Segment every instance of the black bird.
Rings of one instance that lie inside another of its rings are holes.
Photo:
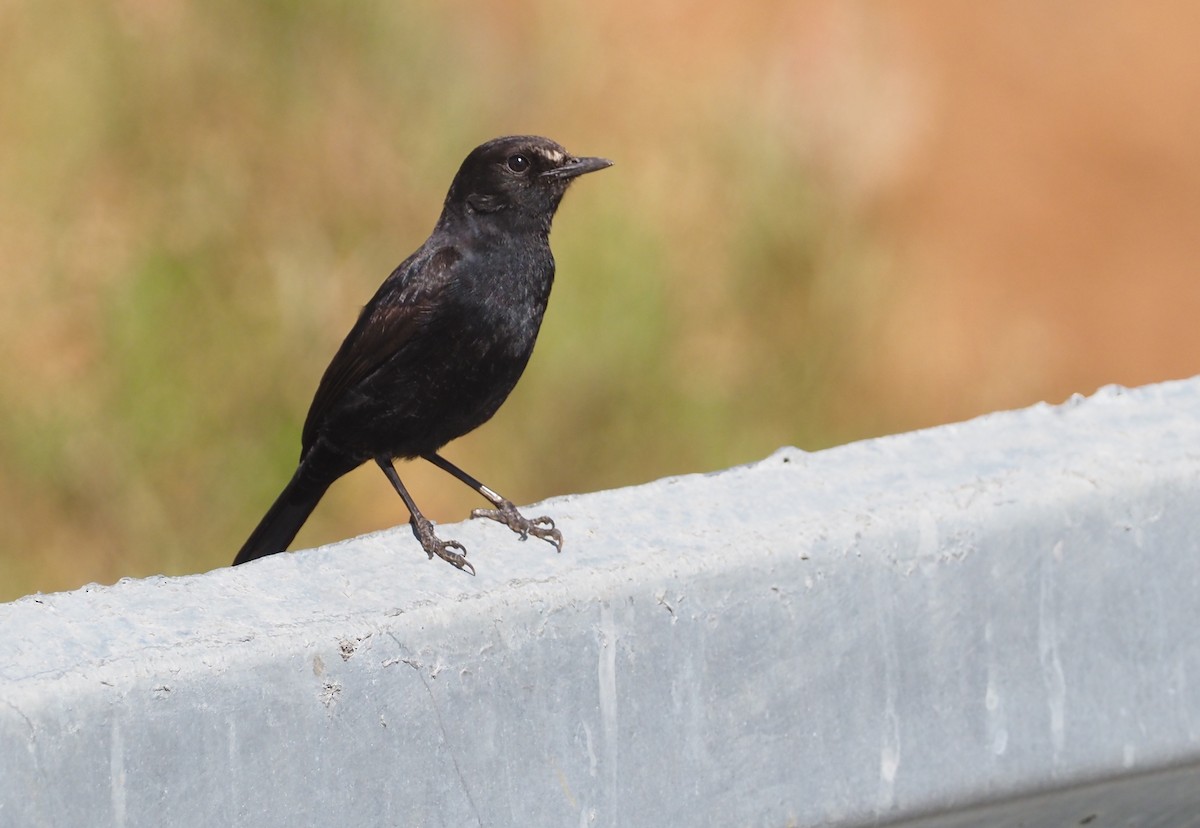
[[[495,508],[474,510],[472,516],[498,520],[525,538],[531,534],[561,549],[563,537],[549,517],[526,518],[507,500],[437,454],[440,447],[489,420],[514,388],[532,353],[554,279],[555,263],[548,243],[552,219],[567,188],[576,177],[611,166],[608,159],[572,156],[556,142],[537,136],[509,136],[484,143],[469,154],[453,180],[440,217],[430,237],[386,279],[363,310],[322,377],[303,428],[300,461],[295,474],[234,559],[235,565],[285,550],[333,481],[367,461],[376,461],[408,508],[412,530],[426,552],[474,574],[460,542],[440,540],[399,478],[392,461],[422,457],[479,492]]]

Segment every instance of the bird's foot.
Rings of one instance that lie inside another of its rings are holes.
[[[415,516],[411,523],[414,534],[430,558],[438,557],[459,569],[468,572],[472,575],[476,574],[474,568],[466,559],[466,549],[460,542],[453,540],[443,541],[436,536],[432,523],[422,516],[418,520]]]
[[[506,525],[513,531],[519,534],[521,540],[526,540],[530,534],[555,546],[557,552],[561,552],[563,541],[562,535],[551,518],[543,516],[532,519],[525,518],[509,500],[503,498],[496,509],[474,509],[470,515],[474,518],[487,518]]]

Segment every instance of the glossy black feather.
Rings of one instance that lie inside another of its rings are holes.
[[[386,279],[361,313],[320,380],[302,432],[300,465],[290,483],[238,554],[235,564],[285,550],[332,481],[365,461],[426,456],[490,419],[514,388],[531,355],[554,280],[555,266],[548,239],[552,218],[569,183],[575,176],[609,165],[601,159],[575,159],[556,143],[536,136],[511,136],[482,144],[467,157],[450,187],[441,215],[430,237]]]

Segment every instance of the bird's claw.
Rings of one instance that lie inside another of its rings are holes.
[[[436,555],[453,566],[474,576],[476,572],[473,566],[466,558],[466,549],[462,544],[454,540],[444,541],[438,540],[432,550],[427,546],[424,546],[431,559]],[[458,552],[450,550],[454,547]]]
[[[431,560],[436,556],[449,563],[453,566],[474,576],[476,573],[474,568],[466,559],[466,548],[459,542],[455,540],[443,541],[437,537],[433,529],[433,525],[427,520],[414,523],[413,530],[414,534]]]
[[[525,518],[509,500],[503,500],[496,509],[474,509],[470,515],[474,518],[486,518],[502,523],[518,534],[521,540],[526,540],[530,534],[555,546],[557,552],[561,552],[563,543],[562,533],[555,527],[554,520],[547,516],[540,516],[533,519]]]

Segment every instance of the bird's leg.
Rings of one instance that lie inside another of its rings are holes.
[[[475,575],[474,567],[466,560],[466,548],[456,540],[442,541],[436,536],[433,525],[420,511],[402,483],[390,459],[377,456],[376,461],[404,502],[410,513],[410,523],[413,533],[431,559],[436,556],[456,567]]]
[[[518,534],[521,540],[526,540],[529,535],[545,540],[555,546],[556,550],[561,552],[563,541],[562,535],[551,518],[546,516],[529,519],[520,514],[515,505],[436,453],[423,454],[422,457],[455,477],[476,491],[495,506],[495,509],[476,509],[470,514],[474,518],[484,517],[502,523]]]

